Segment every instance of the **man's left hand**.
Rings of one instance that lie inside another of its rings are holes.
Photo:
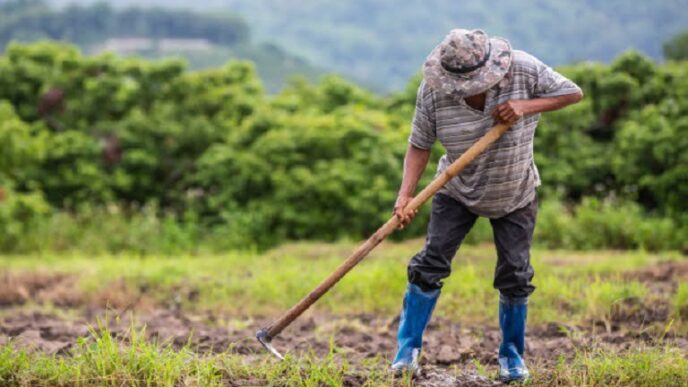
[[[524,114],[527,114],[526,110],[526,106],[527,102],[524,100],[509,100],[497,106],[492,112],[492,116],[500,122],[505,124],[512,125],[522,118]]]

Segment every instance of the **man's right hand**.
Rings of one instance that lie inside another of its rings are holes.
[[[398,195],[393,211],[394,214],[400,221],[399,229],[402,229],[412,221],[418,211],[417,209],[408,213],[404,213],[404,209],[413,198],[413,197],[406,195]]]

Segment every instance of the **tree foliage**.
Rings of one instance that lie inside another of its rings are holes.
[[[419,78],[415,77],[403,92],[383,98],[337,76],[324,77],[317,85],[296,79],[277,96],[267,97],[250,63],[232,61],[220,68],[188,73],[180,61],[151,61],[110,56],[84,57],[73,46],[44,43],[10,46],[0,61],[0,228],[10,235],[19,235],[34,221],[50,211],[93,213],[93,208],[115,206],[130,214],[153,211],[163,219],[174,219],[194,225],[191,229],[220,231],[233,241],[249,241],[265,247],[285,239],[365,237],[388,218],[400,182],[402,162]],[[631,50],[617,58],[611,65],[579,64],[561,70],[584,88],[585,101],[564,110],[544,115],[536,136],[535,155],[543,181],[542,194],[545,199],[560,199],[565,203],[584,202],[580,215],[597,225],[601,218],[594,215],[596,207],[617,216],[610,208],[617,199],[632,203],[634,219],[650,213],[670,220],[653,223],[661,226],[661,235],[688,231],[686,199],[688,195],[688,76],[685,62],[658,65]],[[629,237],[634,245],[672,247],[686,238],[672,236],[664,245],[651,241],[652,230],[645,226],[642,236],[632,233],[616,238],[614,246],[622,246]],[[404,236],[422,234],[423,222],[414,222]],[[434,166],[427,169],[422,185],[433,176]],[[439,145],[433,150],[433,161],[443,153]],[[621,218],[609,233],[624,229]],[[582,241],[561,241],[562,245],[581,245]]]
[[[666,59],[675,60],[688,60],[688,30],[678,34],[668,41],[664,43],[663,48],[664,55]]]

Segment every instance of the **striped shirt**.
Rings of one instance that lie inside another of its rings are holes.
[[[440,159],[437,169],[437,174],[442,172],[474,143],[496,124],[490,113],[496,106],[509,100],[518,100],[558,96],[580,92],[580,87],[525,51],[514,50],[511,67],[502,81],[487,91],[484,112],[471,107],[462,99],[457,99],[447,94],[435,92],[423,81],[419,87],[409,143],[420,149],[430,149],[438,138],[447,153]],[[531,114],[523,117],[502,136],[471,163],[457,176],[449,181],[439,192],[449,195],[460,202],[477,215],[493,218],[501,217],[528,204],[534,199],[536,187],[541,183],[533,155],[533,138],[540,114]]]

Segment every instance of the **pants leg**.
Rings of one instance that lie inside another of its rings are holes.
[[[534,270],[530,263],[530,250],[537,212],[537,197],[527,205],[503,217],[490,220],[493,230],[494,238],[498,256],[493,286],[500,291],[500,298],[511,303],[522,303],[535,289],[531,282],[534,275]]]
[[[476,221],[477,217],[456,200],[444,194],[436,194],[433,198],[431,212],[426,241],[424,248],[411,259],[408,266],[408,281],[418,286],[425,291],[442,288],[442,279],[449,277],[451,270],[451,262],[459,246]]]

